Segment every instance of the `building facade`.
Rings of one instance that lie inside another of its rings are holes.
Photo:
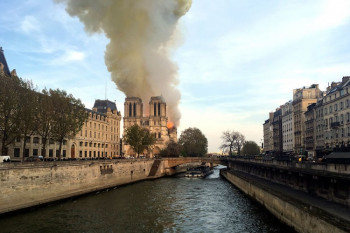
[[[283,146],[282,127],[282,110],[281,108],[277,108],[273,115],[273,121],[272,125],[273,131],[273,152],[277,153],[275,154],[277,155],[281,155],[283,150]]]
[[[282,106],[281,105],[282,113],[282,128],[283,148],[283,153],[285,154],[289,154],[293,153],[294,147],[294,127],[293,120],[292,101],[289,101]]]
[[[347,77],[343,77],[342,81],[338,83],[333,83],[328,89],[327,95],[325,97],[323,103],[324,123],[325,127],[324,132],[324,145],[326,150],[349,150],[350,146],[350,76],[345,76]]]
[[[305,113],[305,150],[308,154],[309,157],[314,157],[315,155],[315,129],[316,119],[315,121],[316,116],[315,111],[315,107],[316,103],[313,103],[307,107],[307,111]]]
[[[88,116],[87,120],[83,125],[81,131],[72,139],[67,139],[63,141],[61,157],[64,159],[72,158],[79,159],[105,158],[120,157],[120,128],[121,114],[117,109],[116,104],[108,100],[96,100],[92,110],[86,109]],[[41,137],[36,135],[23,139],[19,138],[7,149],[12,160],[23,160],[23,144],[26,139],[26,145],[24,157],[35,156],[41,155],[46,157],[54,159],[59,156],[59,144],[52,139],[49,139],[46,148],[46,152],[42,151],[43,147]]]
[[[124,132],[129,127],[136,124],[149,130],[150,132],[156,139],[155,145],[149,150],[143,152],[143,155],[147,157],[153,157],[159,154],[160,150],[165,148],[167,144],[170,140],[177,142],[177,129],[174,127],[169,127],[167,113],[167,108],[166,103],[160,95],[155,97],[151,97],[149,104],[148,110],[149,114],[146,116],[143,115],[144,109],[143,104],[141,99],[137,97],[126,97],[124,105],[124,115],[123,122]],[[137,156],[136,154],[130,146],[124,143],[123,144],[123,152],[126,157],[131,156]]]
[[[307,88],[305,87],[293,90],[293,110],[294,132],[294,152],[297,154],[305,154],[305,112],[307,111],[307,107],[312,103],[316,103],[319,98],[322,97],[322,93],[319,88],[319,84],[314,84]]]

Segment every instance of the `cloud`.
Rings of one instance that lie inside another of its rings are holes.
[[[20,25],[20,29],[25,33],[27,34],[39,32],[40,30],[40,24],[38,20],[34,17],[34,16],[28,15],[27,16],[26,15]]]

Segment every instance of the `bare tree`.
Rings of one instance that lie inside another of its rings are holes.
[[[239,156],[241,152],[241,148],[243,147],[245,141],[245,137],[239,132],[235,132],[234,130],[230,131],[231,130],[227,130],[223,132],[222,137],[221,135],[222,142],[221,146],[219,148],[225,151],[228,150],[229,152],[230,157],[235,149],[236,151],[237,149],[237,153]]]

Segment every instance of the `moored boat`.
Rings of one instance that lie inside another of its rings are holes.
[[[188,168],[184,176],[187,177],[199,178],[203,178],[213,173],[213,172],[210,168],[210,167],[203,165],[195,167],[191,168]]]

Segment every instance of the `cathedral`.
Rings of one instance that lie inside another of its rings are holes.
[[[162,96],[157,96],[155,97],[151,97],[149,104],[148,112],[147,116],[143,116],[144,109],[143,108],[143,104],[141,99],[137,97],[126,97],[124,105],[124,119],[123,117],[124,132],[129,127],[136,124],[149,130],[150,132],[156,139],[155,143],[149,151],[144,151],[143,156],[148,157],[153,157],[158,155],[160,151],[165,148],[170,140],[177,142],[177,129],[174,127],[168,127],[171,125],[168,121],[166,104]],[[131,147],[123,142],[123,153],[125,157],[133,156],[137,156]]]

